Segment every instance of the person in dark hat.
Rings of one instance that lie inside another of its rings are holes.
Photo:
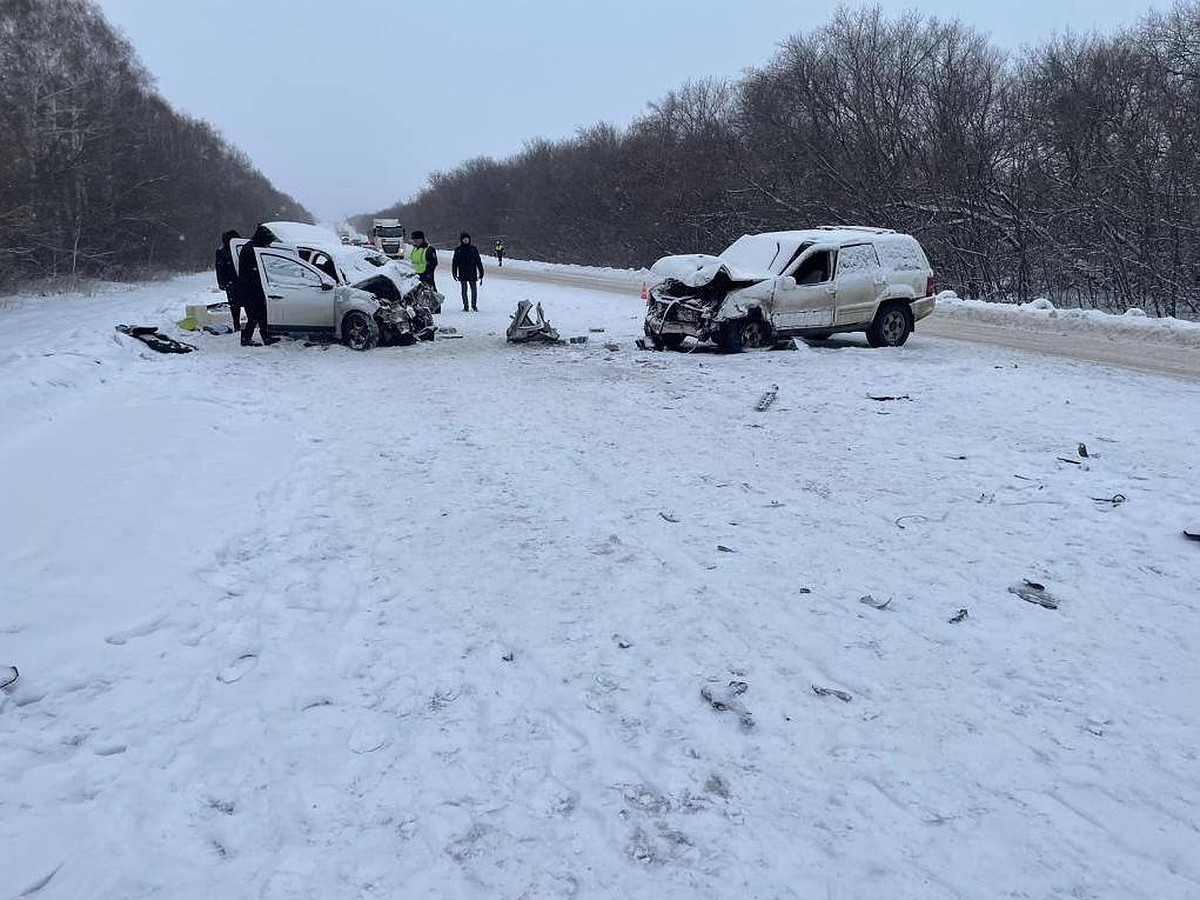
[[[423,230],[414,230],[410,236],[413,247],[409,260],[418,277],[436,290],[436,284],[434,275],[438,262],[436,249],[427,243]]]
[[[463,306],[464,311],[477,311],[478,284],[483,282],[484,272],[480,254],[477,248],[473,245],[470,234],[464,231],[460,236],[460,243],[454,252],[452,260],[452,277],[460,283]],[[470,293],[470,302],[468,306],[468,286]]]
[[[260,224],[252,237],[239,251],[238,262],[238,292],[246,311],[247,321],[241,332],[241,345],[246,346],[260,346],[252,340],[254,330],[257,325],[263,345],[270,345],[280,340],[270,334],[267,316],[267,305],[255,248],[267,248],[274,242],[275,236],[268,228]]]
[[[242,304],[238,291],[238,278],[232,255],[231,241],[240,238],[240,234],[235,230],[230,230],[223,233],[221,237],[221,243],[215,253],[215,272],[218,285],[225,293],[229,302],[234,332],[241,330],[241,312]]]

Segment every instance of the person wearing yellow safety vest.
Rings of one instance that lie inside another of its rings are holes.
[[[436,249],[428,244],[423,231],[415,230],[410,235],[413,246],[409,259],[417,276],[436,290],[436,284],[434,275],[438,262]]]

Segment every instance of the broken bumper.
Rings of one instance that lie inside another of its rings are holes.
[[[936,303],[936,298],[932,296],[913,301],[911,305],[914,321],[920,320],[931,314],[934,310]]]
[[[711,317],[703,310],[681,301],[652,298],[644,320],[644,329],[647,336],[682,335],[705,339],[711,331]]]

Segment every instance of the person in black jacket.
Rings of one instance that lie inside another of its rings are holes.
[[[464,311],[477,311],[478,283],[482,283],[484,272],[479,251],[472,243],[470,234],[464,231],[460,236],[460,244],[454,251],[451,270],[453,278],[460,282],[462,300]],[[468,307],[468,285],[470,290],[470,303]]]
[[[241,237],[236,230],[229,230],[222,234],[220,247],[216,250],[215,259],[215,272],[218,285],[226,294],[230,307],[234,331],[241,331],[241,309],[242,305],[238,290],[238,276],[233,261],[230,244],[232,240]]]
[[[274,236],[270,230],[260,224],[252,237],[239,251],[238,262],[238,294],[246,310],[247,322],[241,333],[241,345],[246,346],[261,346],[252,340],[254,330],[257,325],[264,346],[275,343],[279,339],[270,335],[267,314],[266,296],[264,292],[255,249],[268,247],[274,242]]]

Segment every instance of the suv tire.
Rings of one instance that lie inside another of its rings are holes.
[[[868,343],[873,347],[898,347],[903,345],[913,330],[913,320],[911,310],[906,303],[898,301],[888,301],[881,306],[866,333]]]
[[[342,324],[342,334],[344,343],[351,349],[357,351],[363,351],[371,349],[378,345],[380,336],[380,329],[374,318],[359,310],[351,310],[344,318]]]
[[[721,323],[718,342],[722,350],[728,353],[738,353],[744,350],[769,349],[774,341],[771,326],[757,314],[744,318]]]

